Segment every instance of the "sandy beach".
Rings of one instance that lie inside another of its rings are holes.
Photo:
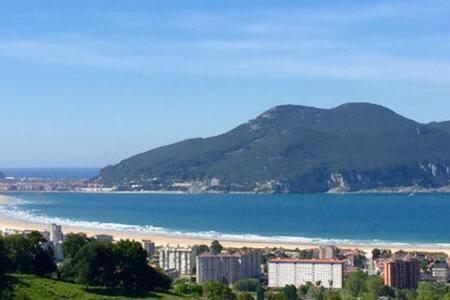
[[[73,232],[76,233],[83,232],[90,236],[101,234],[108,234],[113,236],[115,240],[128,239],[140,241],[144,239],[149,239],[155,242],[157,246],[170,244],[169,245],[191,246],[202,244],[210,244],[213,239],[182,235],[167,235],[130,231],[95,229],[86,227],[63,225],[63,231],[65,234]],[[373,248],[379,248],[390,249],[394,251],[402,250],[407,251],[434,252],[443,252],[450,256],[450,247],[442,246],[405,245],[377,244],[342,244],[336,243],[337,246],[346,249],[361,249],[367,253],[371,252]],[[318,246],[317,244],[304,244],[262,241],[225,240],[219,241],[226,247],[234,247],[239,248],[243,247],[256,248],[267,248],[304,249],[309,249]],[[10,229],[23,230],[40,230],[38,231],[48,230],[50,224],[37,223],[10,218],[4,215],[0,214],[0,230]],[[0,194],[0,205],[7,203],[8,197]]]

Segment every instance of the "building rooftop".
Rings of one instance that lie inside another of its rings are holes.
[[[237,252],[231,253],[223,252],[218,254],[214,254],[209,252],[202,253],[201,255],[198,256],[205,257],[238,257],[255,253],[255,251],[249,250],[238,250]]]
[[[271,263],[301,263],[320,264],[344,264],[344,260],[332,259],[301,259],[281,258],[277,258],[269,261]]]

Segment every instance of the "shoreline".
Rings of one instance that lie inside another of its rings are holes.
[[[363,190],[353,191],[330,191],[322,192],[300,193],[277,193],[265,192],[243,191],[217,191],[213,190],[209,191],[194,192],[170,190],[157,190],[125,191],[109,190],[108,189],[102,190],[47,190],[41,191],[37,190],[13,191],[0,191],[0,196],[11,195],[22,193],[71,193],[94,194],[126,194],[175,195],[212,195],[216,194],[221,195],[291,195],[318,194],[345,195],[388,195],[392,194],[403,195],[408,195],[415,196],[413,195],[442,194],[450,194],[450,186],[445,186],[445,187],[425,189],[414,189],[410,187],[388,188],[383,188]]]
[[[115,240],[126,239],[140,241],[145,239],[149,239],[155,242],[156,246],[168,245],[190,246],[202,244],[209,244],[216,238],[195,236],[184,234],[169,234],[144,232],[114,229],[98,229],[76,225],[70,225],[62,224],[62,229],[65,234],[83,232],[90,236],[101,234],[105,234],[112,235]],[[445,253],[450,256],[450,245],[441,246],[437,245],[396,243],[345,242],[332,242],[337,246],[344,249],[361,249],[369,255],[374,248],[389,249],[395,252],[401,250],[415,252],[440,252]],[[309,249],[318,247],[321,243],[308,242],[272,241],[246,239],[230,239],[221,237],[217,237],[225,247],[244,248],[242,247],[255,248],[283,248],[288,250],[301,249]],[[0,213],[0,230],[10,229],[21,230],[48,230],[50,224],[23,220],[12,218]],[[0,194],[0,205],[6,204],[8,200],[8,196]]]

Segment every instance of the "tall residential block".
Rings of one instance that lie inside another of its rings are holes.
[[[413,258],[406,258],[404,259],[396,259],[384,262],[384,284],[390,287],[404,289],[414,289],[418,287],[418,283],[420,278],[420,266],[419,261]]]
[[[268,286],[274,288],[279,288],[288,285],[292,285],[299,286],[304,285],[309,282],[315,285],[320,285],[326,288],[335,288],[340,289],[343,285],[344,265],[344,261],[333,259],[274,259],[269,262],[268,267]]]
[[[155,250],[155,243],[153,241],[149,240],[142,240],[142,245],[144,250],[146,250],[147,254],[148,257],[151,258],[153,257]]]
[[[192,275],[194,272],[195,261],[196,253],[196,249],[191,247],[183,248],[178,246],[176,247],[165,246],[160,249],[159,254],[159,265],[161,269],[166,270],[174,270],[178,271],[180,275]]]
[[[53,224],[51,224],[50,227],[50,239],[49,241],[55,244],[58,244],[62,242],[63,240],[63,235],[61,225]]]
[[[205,253],[197,257],[196,270],[197,268],[197,282],[202,283],[210,281],[222,281],[229,284],[233,283],[238,280],[245,278],[258,278],[260,275],[260,266],[261,262],[260,257],[261,256],[259,251],[251,250],[247,250],[243,251],[239,251],[234,253],[221,253],[216,255],[211,253]]]

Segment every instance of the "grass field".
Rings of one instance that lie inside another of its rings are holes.
[[[30,275],[12,275],[8,277],[9,285],[9,289],[3,292],[6,299],[31,300],[43,299],[48,300],[73,299],[89,300],[106,299],[149,299],[172,300],[189,300],[193,299],[164,293],[149,293],[137,295],[122,296],[113,291],[107,291],[103,289],[87,289],[83,286]]]

